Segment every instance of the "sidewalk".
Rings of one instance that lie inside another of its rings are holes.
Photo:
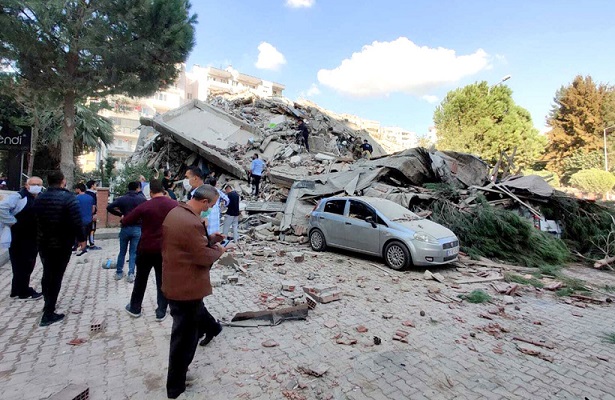
[[[613,398],[615,346],[602,340],[602,333],[613,331],[612,306],[573,307],[560,298],[528,288],[512,305],[505,305],[498,297],[488,304],[442,303],[427,297],[427,287],[436,285],[451,298],[456,296],[454,288],[422,279],[422,271],[386,273],[372,265],[379,261],[337,253],[305,253],[305,262],[295,263],[289,256],[274,256],[283,245],[269,243],[271,250],[257,256],[257,246],[243,245],[255,260],[248,268],[248,276],[240,276],[239,284],[217,287],[205,303],[214,316],[227,321],[237,312],[267,309],[271,302],[260,302],[265,292],[278,297],[282,280],[294,280],[300,285],[335,284],[344,292],[340,301],[317,305],[306,321],[288,321],[273,327],[247,328],[227,328],[205,348],[198,347],[191,369],[200,379],[187,390],[198,398],[217,399],[492,399],[604,399]],[[85,257],[71,259],[59,299],[59,310],[67,314],[65,321],[45,328],[37,326],[43,303],[9,299],[11,272],[8,264],[0,268],[0,381],[2,399],[44,399],[72,384],[89,386],[91,399],[163,399],[165,392],[171,317],[160,323],[155,322],[155,287],[152,273],[143,307],[143,317],[134,320],[123,311],[133,287],[124,280],[114,281],[114,271],[100,268],[106,258],[116,259],[118,240],[100,240],[101,251],[91,251]],[[553,362],[520,352],[517,347],[525,344],[512,340],[515,336],[553,342],[554,349],[536,348],[544,355],[553,358]],[[91,322],[101,317],[106,325],[102,332],[90,333]],[[397,330],[408,331],[408,344],[391,339]],[[36,289],[40,289],[41,267],[37,265],[32,281]],[[306,375],[301,368],[326,370],[321,377]],[[78,338],[88,341],[75,347],[66,343]],[[374,335],[382,339],[382,345],[374,345]],[[274,341],[277,346],[264,347],[265,341]],[[440,271],[446,279],[453,269]]]

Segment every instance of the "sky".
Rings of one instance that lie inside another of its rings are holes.
[[[225,68],[230,65],[241,72],[286,85],[284,95],[293,100],[306,98],[334,112],[354,114],[366,119],[379,121],[383,126],[397,126],[423,136],[433,124],[433,113],[448,91],[481,81],[496,85],[504,76],[511,75],[505,83],[512,91],[515,102],[529,111],[537,129],[544,130],[546,116],[551,108],[556,90],[571,83],[576,75],[591,75],[596,82],[615,84],[615,1],[529,0],[508,1],[396,0],[363,1],[351,0],[192,0],[192,12],[198,14],[195,46],[187,61],[188,70],[195,64]]]

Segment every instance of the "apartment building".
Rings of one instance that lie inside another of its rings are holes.
[[[281,96],[286,86],[241,73],[229,66],[224,70],[212,67],[193,66],[192,71],[188,72],[184,64],[178,66],[179,74],[177,81],[166,89],[159,91],[147,98],[129,98],[121,96],[115,96],[108,99],[113,105],[113,109],[100,111],[102,115],[111,119],[114,126],[114,142],[98,151],[79,156],[79,162],[83,172],[89,172],[98,167],[100,162],[110,156],[117,159],[116,167],[121,169],[128,158],[135,150],[139,136],[140,116],[147,116],[152,117],[176,108],[194,99],[205,100],[211,95],[226,93],[230,94],[251,91],[262,97]]]

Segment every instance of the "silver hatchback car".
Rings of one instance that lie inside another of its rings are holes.
[[[332,197],[322,199],[310,215],[309,226],[309,238],[312,249],[316,251],[324,251],[327,246],[351,250],[383,257],[389,267],[398,271],[411,265],[422,266],[446,264],[457,260],[459,249],[459,240],[452,231],[432,221],[420,217],[398,204],[386,199],[363,197]]]

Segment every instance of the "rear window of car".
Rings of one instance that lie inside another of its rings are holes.
[[[346,205],[346,200],[331,200],[326,203],[324,208],[324,212],[340,215],[344,215],[345,203]]]

